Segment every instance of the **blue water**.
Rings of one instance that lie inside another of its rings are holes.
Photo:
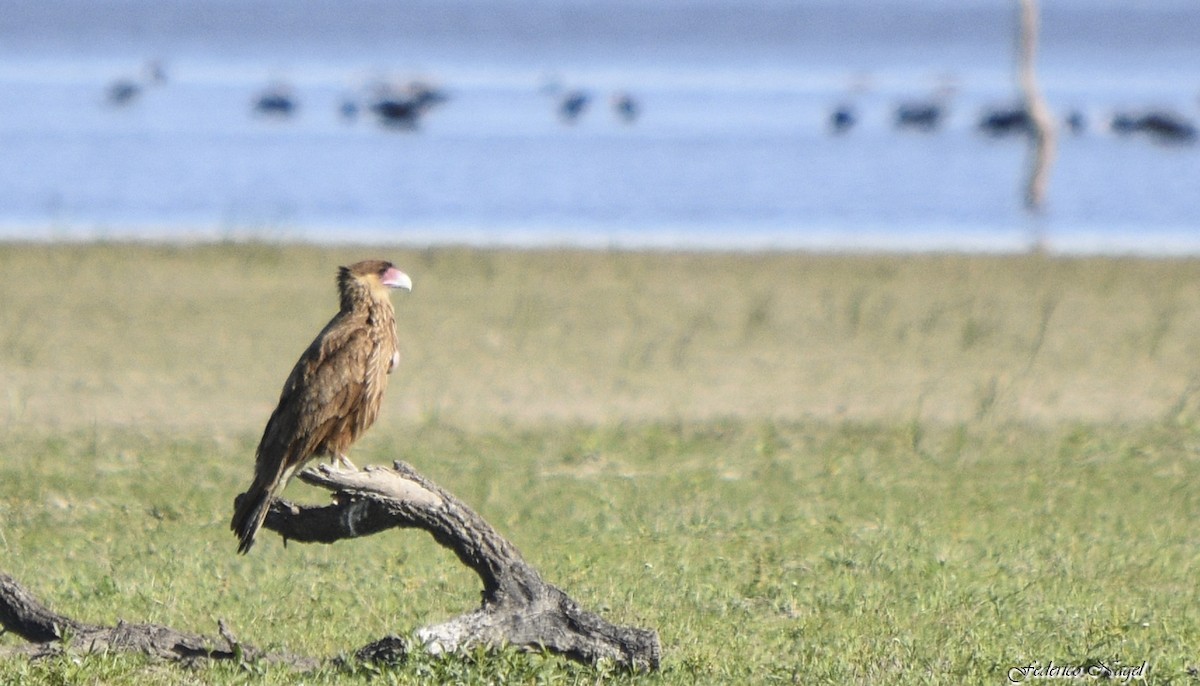
[[[1039,72],[1045,93],[1059,115],[1078,109],[1089,121],[1085,134],[1061,136],[1045,213],[1032,219],[1021,208],[1024,141],[981,137],[974,128],[983,107],[1012,102],[1014,1],[886,0],[787,2],[772,0],[464,0],[307,2],[298,0],[7,0],[0,10],[0,238],[246,238],[429,243],[643,245],[678,247],[1021,250],[1038,236],[1056,251],[1200,252],[1200,144],[1168,145],[1112,135],[1103,124],[1114,111],[1155,107],[1200,121],[1200,3],[1189,0],[1046,0]],[[413,131],[387,130],[364,115],[348,122],[338,108],[378,80],[434,82],[450,96]],[[895,130],[891,111],[899,103],[942,93],[949,120],[932,134]],[[151,59],[160,62],[168,78],[119,108],[106,101],[106,90],[117,78],[138,79]],[[299,106],[296,116],[280,121],[253,115],[251,101],[276,83],[287,83]],[[573,125],[560,122],[555,99],[571,87],[589,90],[593,103]],[[846,135],[830,135],[828,113],[842,102],[853,104],[861,120]],[[617,119],[607,100],[617,90],[634,94],[642,113],[632,125]]]

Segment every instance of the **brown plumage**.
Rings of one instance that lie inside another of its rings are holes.
[[[411,279],[387,261],[367,260],[339,269],[337,281],[341,308],[305,351],[286,380],[278,404],[267,424],[257,450],[254,482],[240,498],[230,527],[240,539],[239,553],[248,552],[272,502],[278,497],[294,473],[313,457],[322,456],[348,464],[345,451],[376,421],[389,374],[399,359],[394,310],[388,295],[391,288],[412,289]]]

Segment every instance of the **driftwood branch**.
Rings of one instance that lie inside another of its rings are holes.
[[[286,664],[299,669],[313,669],[319,662],[308,658],[268,653],[238,642],[223,623],[219,623],[220,639],[181,632],[161,625],[119,622],[116,626],[93,625],[57,614],[45,606],[9,575],[0,573],[0,626],[30,642],[28,646],[8,651],[35,658],[53,655],[66,650],[89,652],[134,652],[157,658],[189,663],[201,660],[261,660]]]
[[[397,462],[392,469],[370,468],[360,471],[341,471],[325,467],[301,473],[302,480],[335,492],[334,503],[327,506],[299,506],[281,500],[273,504],[264,526],[291,541],[332,543],[342,539],[370,535],[394,528],[419,528],[427,531],[480,576],[483,586],[481,607],[452,620],[417,630],[418,648],[437,655],[477,646],[499,647],[508,645],[557,653],[585,663],[609,662],[633,670],[657,669],[662,651],[655,631],[613,625],[595,614],[581,608],[561,590],[545,582],[512,545],[464,503],[405,464]],[[180,632],[160,625],[119,623],[115,626],[92,625],[60,615],[47,608],[12,578],[0,572],[0,627],[30,641],[30,646],[0,650],[0,655],[17,653],[37,658],[69,650],[89,652],[117,651],[142,653],[157,658],[187,663],[203,660],[268,661],[310,671],[324,663],[312,658],[267,653],[237,641],[224,623],[219,623],[220,639]],[[412,649],[404,639],[390,635],[357,650],[354,657],[361,661],[393,663],[401,661]]]
[[[274,503],[264,525],[290,541],[330,543],[343,539],[370,535],[392,528],[419,528],[429,532],[437,542],[453,551],[464,565],[476,572],[483,586],[481,607],[447,622],[419,629],[416,634],[427,652],[451,652],[478,645],[496,647],[507,645],[554,652],[589,664],[606,660],[630,669],[657,669],[662,651],[655,631],[617,626],[581,608],[559,588],[545,582],[537,571],[525,561],[517,549],[468,506],[400,461],[392,469],[370,468],[360,471],[344,471],[325,466],[303,472],[300,479],[335,492],[334,504],[323,506],[301,506],[283,502]]]

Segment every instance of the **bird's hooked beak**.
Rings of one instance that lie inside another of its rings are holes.
[[[412,282],[410,277],[405,273],[391,266],[382,276],[381,283],[390,288],[397,288],[412,292]]]

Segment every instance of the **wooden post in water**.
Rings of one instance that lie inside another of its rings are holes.
[[[1030,118],[1031,127],[1026,181],[1024,193],[1024,207],[1031,213],[1040,213],[1044,208],[1047,184],[1056,149],[1056,131],[1052,114],[1037,84],[1035,64],[1039,27],[1039,13],[1037,0],[1018,0],[1020,13],[1018,25],[1018,78],[1026,112]]]

